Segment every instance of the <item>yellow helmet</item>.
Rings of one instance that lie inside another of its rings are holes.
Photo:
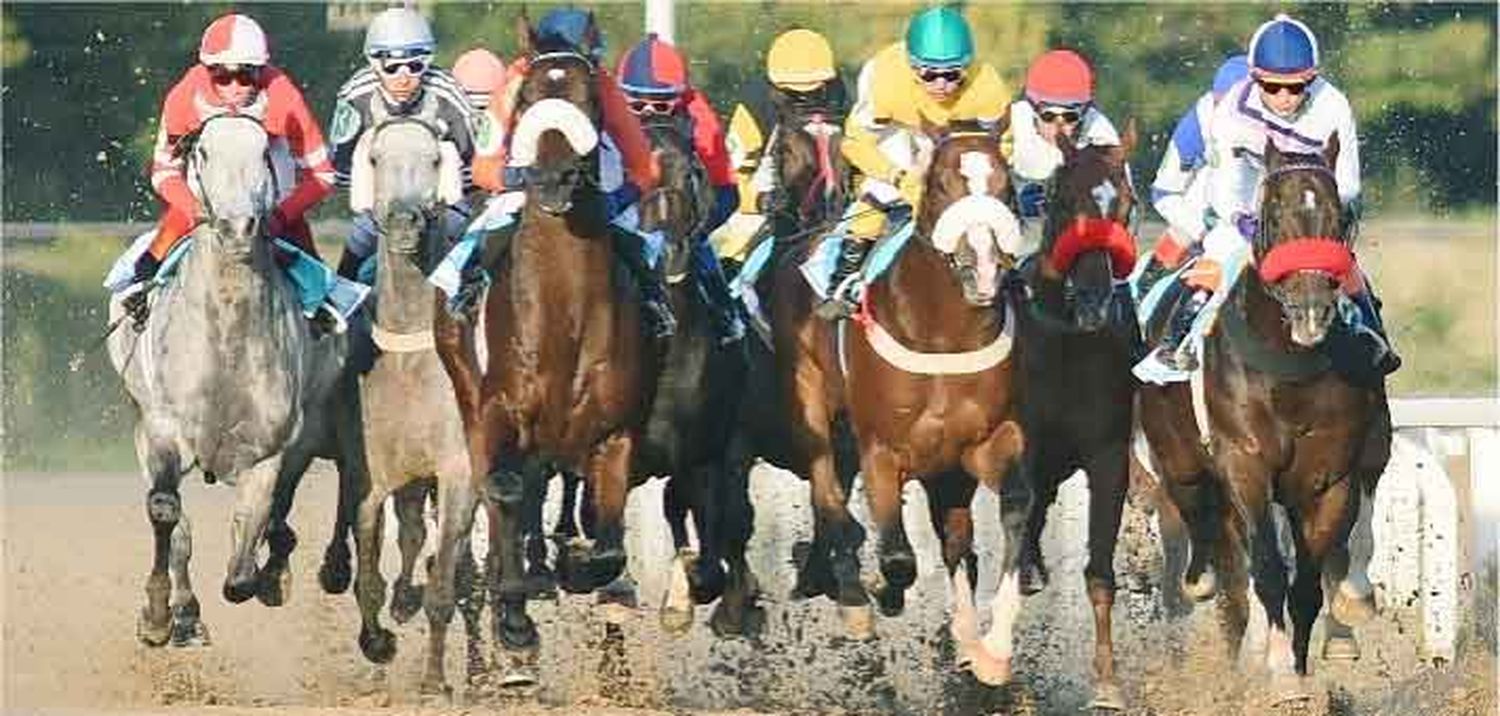
[[[813,90],[836,77],[832,47],[824,37],[818,33],[807,29],[795,29],[782,34],[773,41],[767,56],[767,75],[772,84],[783,89],[803,92]]]

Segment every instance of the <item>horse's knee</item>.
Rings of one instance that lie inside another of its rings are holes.
[[[153,524],[164,526],[175,526],[181,516],[181,498],[176,490],[158,488],[154,488],[148,493],[147,502],[148,517]]]
[[[491,473],[486,483],[486,497],[492,502],[504,508],[516,509],[521,507],[525,498],[525,479],[520,471],[505,469],[499,469]]]

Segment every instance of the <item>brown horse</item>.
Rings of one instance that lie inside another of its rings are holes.
[[[834,598],[853,634],[869,635],[872,620],[870,597],[860,579],[858,552],[865,533],[846,508],[848,485],[835,471],[835,419],[846,410],[859,444],[859,461],[878,534],[882,585],[875,594],[885,614],[894,615],[904,607],[904,592],[916,579],[916,561],[901,522],[901,488],[910,478],[922,478],[957,603],[952,629],[963,661],[987,684],[1009,680],[1012,623],[1019,600],[1014,560],[1022,521],[1009,520],[1005,569],[992,632],[980,642],[973,599],[977,575],[969,503],[979,482],[999,491],[1003,476],[1021,452],[1022,438],[1011,396],[1012,364],[1007,354],[1015,320],[1004,307],[999,278],[1011,259],[989,220],[1003,215],[1011,240],[1020,236],[1006,205],[1010,192],[1007,169],[995,133],[972,129],[937,137],[915,236],[884,277],[870,287],[863,325],[836,326],[813,316],[814,296],[789,260],[778,267],[773,299],[773,323],[783,386],[789,395],[794,470],[811,478],[815,522],[814,543],[799,573],[799,593]],[[977,220],[951,226],[945,218],[952,208]]]
[[[1077,148],[1069,137],[1058,142],[1066,160],[1048,183],[1046,219],[1040,251],[1022,265],[1018,282],[1017,395],[1026,442],[1018,478],[1027,481],[1033,494],[1020,561],[1020,589],[1027,595],[1043,590],[1049,580],[1039,546],[1048,511],[1061,484],[1079,469],[1086,471],[1090,496],[1088,560],[1084,575],[1095,619],[1095,708],[1124,709],[1123,695],[1115,679],[1111,612],[1115,595],[1114,553],[1129,481],[1129,449],[1133,428],[1133,403],[1136,385],[1130,369],[1140,339],[1132,301],[1122,279],[1134,264],[1134,241],[1127,229],[1136,201],[1125,163],[1137,140],[1133,123],[1127,126],[1121,146]]]
[[[467,431],[473,474],[481,483],[491,527],[489,571],[492,584],[495,640],[506,655],[504,682],[529,682],[539,636],[526,608],[527,593],[522,554],[522,504],[527,480],[542,473],[527,466],[539,460],[581,473],[586,482],[585,531],[592,541],[572,543],[557,556],[558,581],[568,592],[590,592],[618,577],[625,565],[623,512],[637,438],[653,387],[647,383],[654,372],[631,287],[613,253],[604,197],[597,185],[601,109],[597,69],[591,59],[564,47],[538,46],[528,22],[521,18],[523,46],[533,59],[520,87],[511,142],[512,164],[524,167],[527,201],[517,230],[495,270],[483,311],[489,363],[481,379],[474,363],[450,367]]]
[[[1383,387],[1356,387],[1337,374],[1318,347],[1331,332],[1344,329],[1336,318],[1340,295],[1338,271],[1301,266],[1279,275],[1268,270],[1297,247],[1351,259],[1341,229],[1339,197],[1332,171],[1339,145],[1334,140],[1322,155],[1284,155],[1268,143],[1260,205],[1261,231],[1253,246],[1254,264],[1230,291],[1216,331],[1205,339],[1204,385],[1209,436],[1201,436],[1187,384],[1142,387],[1140,398],[1141,422],[1152,449],[1156,471],[1187,524],[1193,548],[1183,586],[1190,596],[1208,598],[1221,578],[1226,594],[1224,625],[1232,655],[1238,652],[1247,621],[1245,553],[1252,559],[1257,592],[1270,624],[1266,660],[1276,680],[1300,695],[1301,681],[1290,674],[1306,677],[1310,631],[1323,605],[1323,579],[1343,582],[1335,596],[1329,650],[1352,647],[1352,631],[1338,619],[1369,613],[1370,600],[1357,564],[1351,571],[1347,546],[1350,529],[1389,458],[1390,425]],[[1295,547],[1295,577],[1288,596],[1285,564],[1281,556],[1271,509],[1274,500],[1287,510]],[[1284,619],[1289,608],[1293,627],[1289,646]]]

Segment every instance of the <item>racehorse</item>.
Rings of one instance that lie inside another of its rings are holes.
[[[469,552],[469,534],[456,528],[471,520],[478,498],[471,479],[462,424],[449,379],[436,353],[432,324],[439,310],[425,270],[443,250],[443,205],[457,200],[461,192],[456,151],[443,147],[427,116],[422,112],[409,117],[377,117],[375,126],[356,150],[351,203],[370,212],[379,228],[374,299],[371,306],[371,334],[381,353],[359,383],[369,481],[351,486],[350,515],[356,538],[358,569],[355,585],[362,621],[359,643],[366,657],[377,663],[388,663],[395,654],[395,636],[378,623],[384,600],[384,583],[379,568],[386,497],[395,496],[403,568],[392,593],[391,614],[403,623],[423,606],[423,590],[412,585],[412,573],[426,536],[424,512],[429,494],[436,490],[439,538],[426,594],[430,642],[423,690],[443,691],[443,653],[458,591],[468,633],[468,665],[471,678],[483,668],[478,615],[483,595],[472,588],[478,571]]]
[[[362,469],[355,404],[345,399],[343,335],[312,335],[296,292],[278,265],[264,231],[276,198],[266,130],[248,115],[218,115],[205,122],[187,150],[188,177],[207,212],[175,274],[155,291],[155,308],[139,332],[133,325],[113,332],[108,341],[110,356],[138,413],[135,438],[138,459],[150,484],[146,505],[155,538],[154,558],[137,636],[147,645],[207,643],[190,580],[191,530],[178,492],[183,474],[197,466],[209,482],[221,479],[237,486],[238,495],[231,524],[232,555],[222,593],[235,604],[255,596],[271,607],[284,603],[291,580],[287,560],[297,541],[287,519],[298,483],[315,455],[336,459],[343,480]],[[263,539],[271,549],[265,565],[258,566],[256,557]],[[122,314],[120,299],[110,303],[112,321]]]
[[[1023,440],[1012,397],[1010,347],[1015,320],[1005,305],[999,282],[1019,246],[1020,228],[1006,204],[1010,194],[1007,169],[994,131],[957,126],[935,138],[928,173],[915,235],[884,276],[869,287],[858,323],[837,328],[813,315],[814,295],[789,261],[778,267],[773,297],[773,324],[783,384],[790,396],[795,471],[811,477],[815,518],[815,540],[799,574],[799,593],[828,595],[839,605],[847,627],[858,637],[871,632],[871,598],[859,577],[858,551],[865,533],[846,508],[848,488],[834,469],[834,419],[846,410],[858,442],[859,462],[879,539],[880,566],[884,582],[875,594],[885,615],[894,615],[904,608],[904,592],[916,579],[916,562],[901,522],[901,489],[909,479],[920,478],[927,489],[930,510],[957,601],[952,628],[962,662],[986,683],[1003,683],[1010,677],[1011,627],[1019,603],[1015,554],[1020,542],[1021,519],[1009,519],[1001,589],[991,632],[981,641],[973,602],[978,563],[973,551],[970,500],[980,481],[1002,494],[1002,502],[1026,497],[1022,482],[1001,480],[1021,453]]]
[[[1299,695],[1305,675],[1311,629],[1324,603],[1323,579],[1339,583],[1329,628],[1329,650],[1346,653],[1354,646],[1347,619],[1356,620],[1374,611],[1361,556],[1352,560],[1347,539],[1389,458],[1390,424],[1383,386],[1357,386],[1343,379],[1319,347],[1332,332],[1345,329],[1337,318],[1341,281],[1348,279],[1354,262],[1342,230],[1340,202],[1332,170],[1339,148],[1335,137],[1320,155],[1282,154],[1272,142],[1266,146],[1259,204],[1260,230],[1252,245],[1254,262],[1228,294],[1214,333],[1204,339],[1204,394],[1208,435],[1201,432],[1188,385],[1142,386],[1140,397],[1141,422],[1150,444],[1155,469],[1187,524],[1192,548],[1183,587],[1190,597],[1205,599],[1222,586],[1228,596],[1224,622],[1231,654],[1238,654],[1247,620],[1245,552],[1253,565],[1256,592],[1269,620],[1266,663],[1279,682]],[[1271,509],[1273,502],[1286,508],[1297,557],[1290,595]],[[1286,614],[1291,611],[1292,637],[1287,639]]]
[[[1094,613],[1096,640],[1094,663],[1096,708],[1124,709],[1123,694],[1115,680],[1111,620],[1115,589],[1114,556],[1124,503],[1129,487],[1129,448],[1133,430],[1134,379],[1130,372],[1139,337],[1132,299],[1120,279],[1128,275],[1135,261],[1135,242],[1128,229],[1136,200],[1125,163],[1137,140],[1133,124],[1128,127],[1119,146],[1077,148],[1071,138],[1059,138],[1065,161],[1049,181],[1046,197],[1047,212],[1040,249],[1022,264],[1015,302],[1018,307],[1016,394],[1026,440],[1019,478],[1027,481],[1033,494],[1020,559],[1020,590],[1027,595],[1042,591],[1049,579],[1039,546],[1047,514],[1061,484],[1079,469],[1086,471],[1090,496],[1088,562],[1084,574]]]
[[[637,475],[669,474],[664,507],[677,552],[673,576],[661,610],[662,623],[669,631],[682,632],[692,624],[693,603],[702,604],[724,596],[713,620],[720,630],[737,631],[745,621],[745,611],[754,607],[755,580],[744,555],[754,523],[748,493],[749,454],[731,454],[730,447],[747,367],[741,341],[721,346],[710,312],[707,295],[696,278],[714,267],[691,267],[703,258],[693,250],[713,201],[712,187],[681,126],[667,118],[646,123],[646,131],[661,165],[661,185],[640,201],[641,229],[664,233],[663,260],[670,299],[679,324],[662,357],[656,391],[633,467]],[[690,512],[699,538],[699,552],[691,552],[685,521]]]
[[[539,461],[582,473],[587,488],[588,542],[576,541],[557,555],[558,581],[569,592],[589,592],[615,579],[625,567],[623,511],[638,439],[653,391],[654,350],[642,334],[638,302],[612,251],[605,199],[597,184],[601,108],[595,62],[569,48],[538,46],[528,21],[520,19],[523,49],[532,58],[520,86],[511,141],[511,163],[524,180],[526,200],[518,228],[492,272],[493,280],[484,303],[484,339],[488,348],[488,365],[481,375],[472,351],[446,357],[453,382],[466,430],[473,477],[483,485],[491,542],[487,569],[492,586],[495,640],[507,657],[505,682],[532,681],[529,671],[540,637],[526,610],[527,592],[523,565],[522,504],[529,476],[542,474],[526,467]]]

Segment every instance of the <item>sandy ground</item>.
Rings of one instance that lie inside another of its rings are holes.
[[[785,473],[761,468],[753,477],[758,527],[751,557],[766,593],[766,628],[758,640],[716,641],[702,621],[685,637],[673,640],[659,630],[653,610],[644,609],[625,624],[623,641],[605,649],[604,625],[586,597],[534,605],[543,636],[542,687],[522,697],[459,686],[451,701],[417,696],[426,626],[422,616],[397,629],[401,648],[393,664],[380,669],[364,661],[355,642],[359,619],[352,595],[322,595],[315,573],[330,530],[335,483],[330,471],[317,467],[304,483],[293,518],[300,537],[291,602],[280,609],[226,603],[219,595],[227,556],[231,489],[191,479],[183,495],[195,529],[194,576],[213,644],[199,649],[146,649],[135,639],[135,620],[150,562],[143,482],[134,474],[8,474],[3,477],[4,626],[0,707],[6,715],[205,714],[218,716],[489,713],[585,716],[708,713],[1076,714],[1088,699],[1093,627],[1082,585],[1082,520],[1053,519],[1044,545],[1054,577],[1050,589],[1026,602],[1019,625],[1018,681],[1007,688],[987,690],[954,669],[945,635],[946,587],[919,487],[907,495],[907,525],[921,562],[921,576],[899,618],[880,620],[875,642],[849,642],[828,601],[791,602],[791,544],[810,535],[806,486]],[[1256,625],[1237,664],[1226,657],[1211,607],[1201,607],[1188,619],[1164,618],[1155,577],[1136,573],[1151,554],[1122,549],[1116,559],[1123,587],[1116,609],[1117,660],[1132,714],[1273,714],[1270,691],[1258,666]],[[1289,714],[1425,714],[1473,716],[1496,714],[1494,641],[1473,635],[1493,631],[1494,586],[1479,584],[1463,597],[1471,613],[1456,663],[1438,669],[1418,662],[1411,622],[1391,613],[1360,630],[1365,656],[1356,663],[1313,662],[1315,699]],[[645,606],[658,603],[671,544],[650,517],[660,501],[659,481],[633,492],[629,549]],[[996,499],[982,490],[975,505],[983,594],[994,590],[993,556],[999,540]],[[453,629],[449,679],[461,683],[462,629]],[[1075,478],[1058,501],[1078,505],[1086,498]],[[396,568],[393,530],[387,530],[386,575],[392,579]]]

